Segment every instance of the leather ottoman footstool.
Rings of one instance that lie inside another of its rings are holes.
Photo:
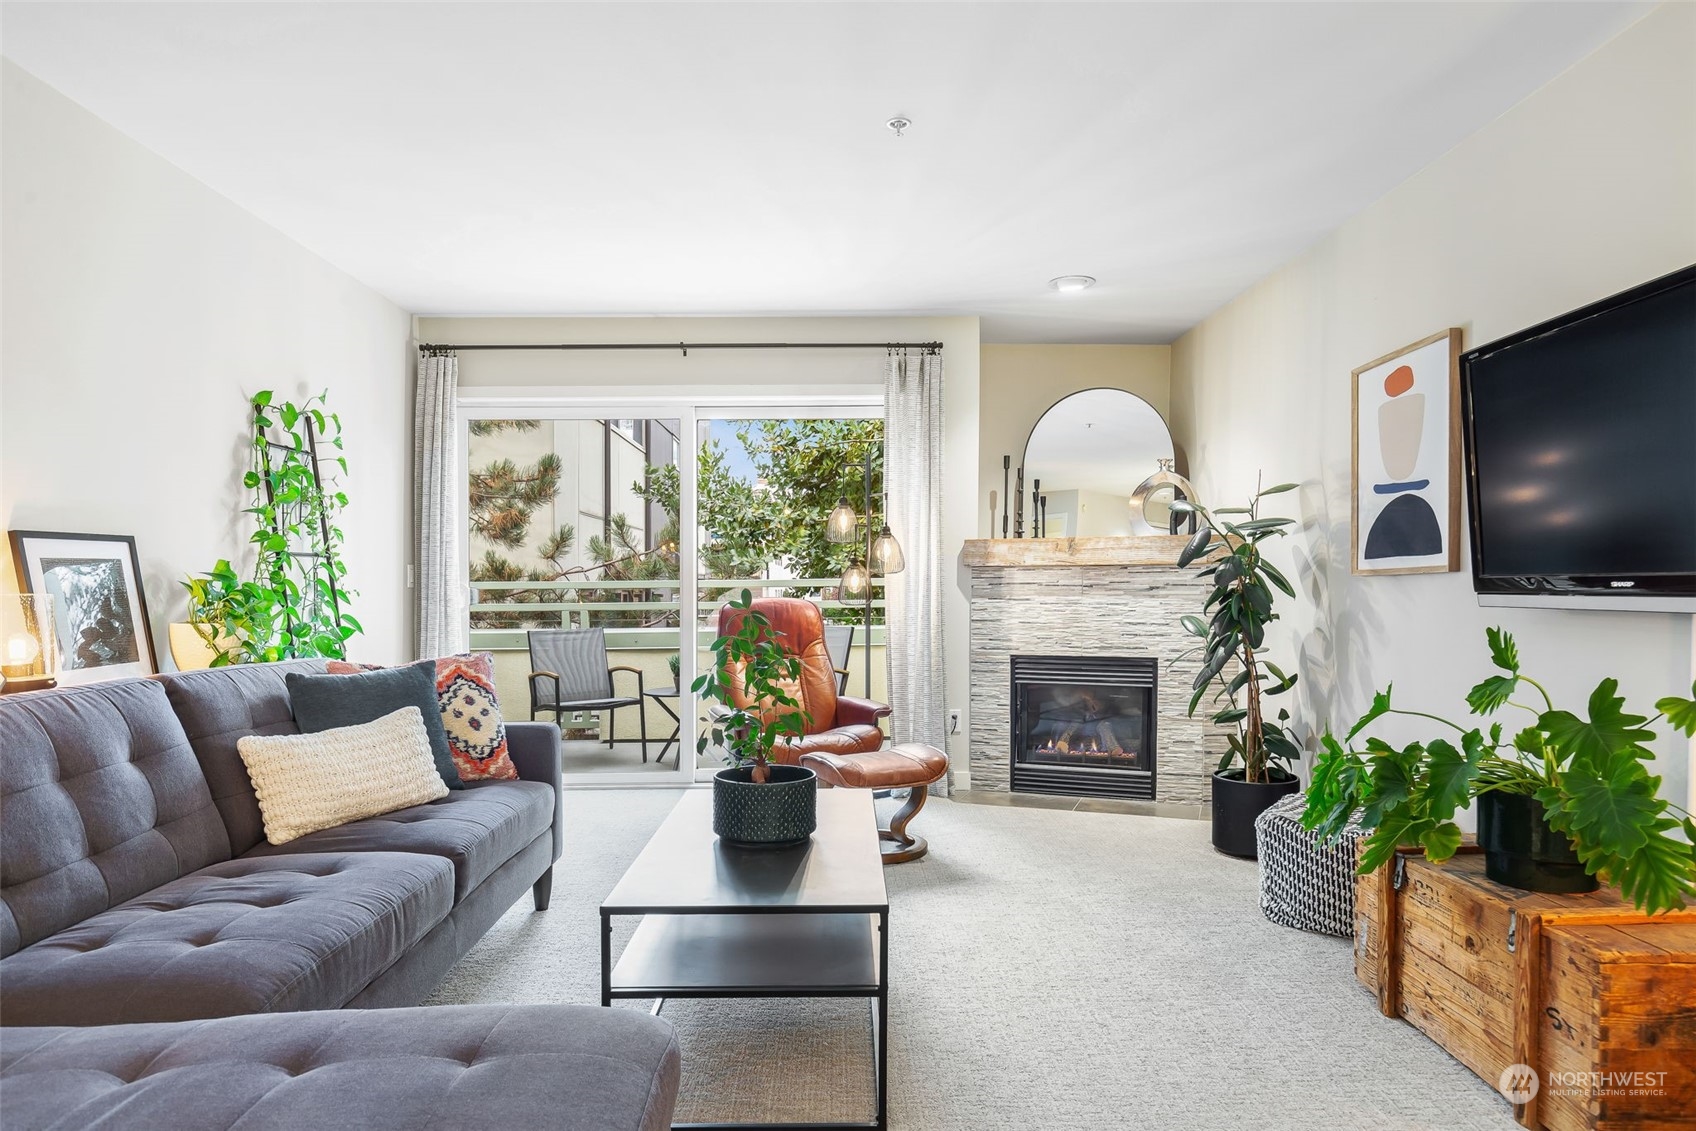
[[[906,802],[892,817],[889,828],[879,830],[884,864],[900,863],[920,858],[929,850],[925,838],[908,835],[905,829],[923,806],[927,797],[927,786],[945,777],[949,764],[948,755],[939,749],[921,743],[907,743],[890,746],[876,751],[850,754],[814,752],[802,755],[799,764],[814,771],[826,787],[878,789],[911,788]]]

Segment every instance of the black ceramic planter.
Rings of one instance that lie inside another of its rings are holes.
[[[1299,791],[1299,779],[1292,775],[1266,782],[1251,783],[1244,781],[1240,770],[1216,772],[1212,775],[1212,844],[1218,852],[1245,859],[1256,859],[1258,855],[1254,822],[1266,809],[1283,797]]]
[[[797,766],[771,765],[769,781],[756,784],[751,779],[752,768],[732,767],[720,771],[714,775],[714,831],[724,842],[747,847],[777,847],[805,842],[816,829],[817,778],[812,770]]]
[[[1547,826],[1543,805],[1533,797],[1491,791],[1478,796],[1478,840],[1485,853],[1485,875],[1492,881],[1531,891],[1568,894],[1595,891],[1599,885],[1596,878],[1586,873],[1567,835]]]

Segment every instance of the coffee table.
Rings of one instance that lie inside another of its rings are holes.
[[[887,1127],[888,920],[889,908],[871,793],[853,788],[818,791],[817,830],[808,844],[785,849],[744,849],[722,844],[712,831],[712,790],[692,788],[676,806],[601,905],[601,1005],[621,998],[654,999],[657,1015],[666,998],[824,997],[869,999],[872,1008],[875,1119],[869,1122],[781,1123],[785,1127]],[[614,965],[611,926],[616,916],[643,917]],[[749,1127],[756,1123],[674,1124],[694,1128]]]

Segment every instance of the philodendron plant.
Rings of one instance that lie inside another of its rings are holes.
[[[344,658],[348,639],[363,628],[350,612],[339,515],[349,500],[340,487],[340,475],[347,472],[340,417],[326,409],[327,391],[298,403],[277,400],[267,389],[251,397],[250,467],[242,479],[253,500],[244,512],[254,517],[255,529],[249,539],[256,557],[251,574],[244,580],[227,560],[220,560],[210,572],[182,582],[188,591],[190,623],[214,654],[212,666],[307,657]]]
[[[1422,847],[1433,862],[1447,861],[1459,848],[1463,836],[1453,817],[1474,798],[1491,790],[1534,798],[1542,804],[1548,825],[1568,837],[1587,873],[1612,882],[1640,909],[1650,914],[1681,906],[1696,893],[1696,823],[1682,808],[1657,795],[1662,780],[1649,772],[1651,725],[1662,720],[1685,736],[1696,734],[1696,684],[1690,698],[1671,696],[1658,700],[1655,719],[1627,712],[1615,678],[1602,679],[1590,696],[1583,716],[1556,707],[1542,684],[1522,673],[1514,639],[1498,627],[1486,631],[1492,662],[1499,671],[1474,687],[1465,698],[1473,715],[1490,717],[1505,708],[1525,712],[1529,724],[1509,736],[1502,721],[1469,728],[1440,716],[1393,706],[1390,687],[1375,695],[1370,710],[1339,740],[1327,732],[1314,767],[1302,824],[1334,842],[1355,813],[1368,834],[1358,867],[1363,875],[1388,862],[1398,847]],[[1373,736],[1357,751],[1354,741],[1377,720],[1388,715],[1411,716],[1438,723],[1455,734],[1399,747]]]
[[[779,737],[803,735],[805,723],[799,702],[790,691],[801,674],[801,660],[784,652],[768,619],[753,608],[752,592],[745,588],[728,606],[743,613],[736,632],[715,638],[711,646],[714,662],[691,686],[703,698],[723,705],[710,713],[710,727],[697,741],[698,754],[713,744],[723,748],[736,766],[749,768],[752,782],[768,782],[772,747]],[[732,690],[740,683],[741,695]]]
[[[1287,725],[1288,712],[1280,709],[1276,721],[1265,718],[1262,699],[1285,693],[1296,683],[1296,674],[1286,674],[1262,653],[1267,625],[1279,618],[1274,609],[1274,589],[1294,598],[1292,584],[1265,557],[1261,545],[1269,538],[1283,536],[1294,519],[1259,517],[1261,499],[1292,490],[1297,484],[1287,483],[1257,491],[1248,506],[1208,509],[1192,502],[1175,502],[1172,510],[1195,514],[1202,524],[1176,560],[1180,569],[1195,563],[1213,585],[1200,615],[1184,615],[1179,623],[1202,643],[1183,655],[1203,654],[1202,666],[1194,678],[1187,714],[1193,716],[1212,688],[1213,723],[1232,726],[1228,750],[1216,768],[1223,774],[1240,760],[1244,782],[1270,782],[1274,770],[1283,781],[1290,777],[1289,762],[1300,757],[1301,749]]]

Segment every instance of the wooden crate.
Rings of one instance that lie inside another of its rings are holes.
[[[1508,1064],[1523,1063],[1537,1067],[1542,1087],[1537,1097],[1514,1110],[1522,1125],[1558,1131],[1696,1127],[1696,911],[1646,917],[1610,889],[1582,896],[1542,895],[1496,884],[1485,878],[1481,853],[1471,845],[1441,867],[1409,852],[1357,883],[1355,955],[1356,977],[1377,996],[1382,1013],[1406,1019],[1494,1087]],[[1619,1083],[1620,1078],[1589,1073],[1665,1073],[1660,1080]]]
[[[1686,917],[1677,921],[1628,924],[1581,922],[1573,918],[1544,919],[1544,952],[1531,1047],[1550,1087],[1540,1099],[1543,1125],[1553,1128],[1603,1128],[1696,1127],[1696,920]],[[1601,1091],[1581,1077],[1563,1081],[1565,1074],[1603,1072],[1620,1085]],[[1634,1073],[1665,1074],[1657,1078],[1626,1082]]]

